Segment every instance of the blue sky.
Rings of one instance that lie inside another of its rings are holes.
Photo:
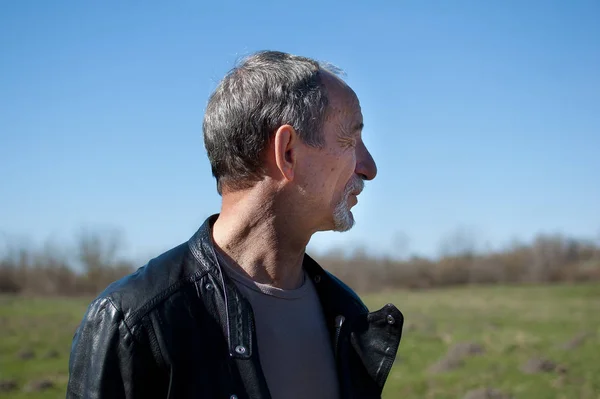
[[[80,228],[120,228],[127,240],[124,255],[143,261],[189,238],[209,214],[218,212],[220,203],[203,146],[201,124],[208,95],[237,59],[256,50],[274,49],[317,58],[341,67],[361,100],[365,122],[364,138],[379,166],[378,178],[368,184],[354,212],[357,224],[350,233],[318,233],[308,248],[317,252],[340,246],[350,248],[360,245],[375,253],[437,255],[444,240],[459,228],[470,232],[479,246],[500,247],[514,239],[528,240],[539,232],[559,232],[578,237],[600,238],[600,23],[600,1],[470,1],[252,2],[74,2],[58,1],[3,2],[0,15],[0,231],[10,236],[69,244]]]

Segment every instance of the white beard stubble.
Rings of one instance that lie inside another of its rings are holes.
[[[344,190],[342,197],[335,207],[333,213],[334,229],[332,230],[339,232],[344,232],[350,230],[354,225],[355,221],[348,204],[349,197],[354,192],[360,193],[364,188],[364,181],[354,174],[354,177],[349,181]]]

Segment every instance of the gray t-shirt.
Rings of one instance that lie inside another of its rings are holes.
[[[271,395],[273,399],[339,399],[339,391],[336,367],[330,338],[316,290],[310,278],[305,275],[303,284],[298,289],[286,290],[255,282],[236,268],[232,267],[222,255],[218,253],[220,263],[241,292],[249,301],[253,309],[255,321],[258,349],[261,364]]]

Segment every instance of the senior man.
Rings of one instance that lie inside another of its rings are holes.
[[[275,51],[262,51],[249,56],[225,76],[209,99],[203,125],[205,145],[222,202],[220,213],[210,216],[189,240],[151,260],[134,273],[111,284],[90,305],[73,339],[67,398],[262,398],[285,399],[379,398],[397,352],[403,324],[403,314],[391,304],[371,313],[357,295],[337,278],[324,270],[304,252],[313,234],[321,230],[348,231],[355,222],[351,211],[366,181],[376,177],[376,164],[362,140],[363,117],[357,96],[337,74],[336,70],[311,59]]]

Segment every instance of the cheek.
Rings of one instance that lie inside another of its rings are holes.
[[[331,151],[323,154],[318,166],[312,170],[313,176],[307,176],[308,180],[317,184],[311,184],[317,192],[324,200],[333,202],[337,201],[355,172],[356,158],[354,151]]]
[[[354,151],[349,152],[344,156],[340,158],[338,165],[339,165],[338,170],[339,178],[344,181],[344,184],[346,184],[350,181],[356,170],[356,156]]]
[[[335,195],[339,196],[339,193],[344,191],[346,187],[351,180],[355,172],[355,155],[350,155],[352,156],[339,157],[335,166],[331,168],[331,174],[330,189],[334,191]]]

